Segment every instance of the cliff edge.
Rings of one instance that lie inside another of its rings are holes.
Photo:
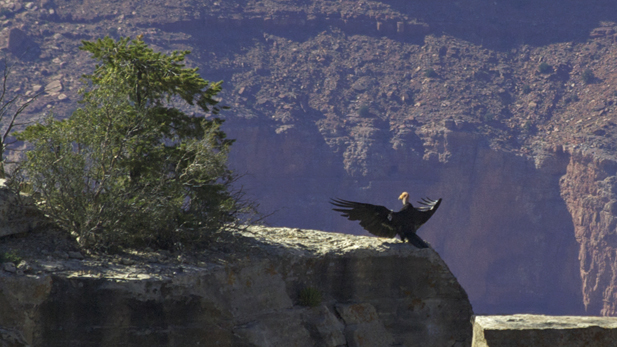
[[[17,270],[6,265],[0,276],[0,346],[186,346],[190,345],[213,346],[470,346],[472,334],[471,318],[472,309],[465,292],[437,253],[431,249],[418,249],[399,241],[298,229],[254,227],[220,243],[200,256],[175,256],[165,252],[132,253],[110,256],[87,256],[82,259],[77,252],[43,251]]]

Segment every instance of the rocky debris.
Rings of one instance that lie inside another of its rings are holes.
[[[0,273],[0,291],[5,304],[0,314],[3,329],[21,333],[30,346],[48,345],[51,340],[58,345],[92,343],[112,347],[118,344],[164,346],[171,340],[183,345],[270,346],[372,346],[377,345],[440,346],[471,343],[471,308],[465,293],[438,255],[431,249],[420,250],[403,243],[373,238],[295,229],[252,227],[219,245],[230,250],[223,258],[209,257],[196,266],[188,255],[182,264],[153,264],[139,261],[131,265],[88,258],[81,260],[50,258],[33,260],[33,274],[19,276],[9,272]],[[308,286],[320,292],[322,300],[311,308],[300,305],[299,293]],[[77,312],[98,312],[86,316]],[[93,329],[102,334],[92,334]]]
[[[59,79],[54,79],[45,86],[45,92],[53,96],[57,95],[63,90],[63,86],[61,80]],[[60,61],[59,59],[58,62]]]
[[[6,262],[8,263],[3,263],[2,266],[3,270],[7,272],[14,273],[18,270],[17,269],[14,263],[10,262]]]
[[[605,347],[614,346],[617,339],[617,318],[605,317],[557,316],[518,314],[507,316],[475,316],[473,326],[473,340],[472,347],[496,347],[500,346],[519,347],[551,347],[557,345],[565,347],[575,347],[584,346]]]
[[[17,270],[22,272],[23,273],[28,273],[32,271],[32,268],[28,262],[24,260],[22,260],[17,264],[16,268]]]

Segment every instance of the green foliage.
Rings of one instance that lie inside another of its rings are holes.
[[[322,303],[322,297],[321,293],[317,288],[311,287],[307,287],[300,291],[299,295],[299,299],[300,305],[310,307],[315,307]]]
[[[429,78],[434,78],[438,77],[438,75],[435,71],[434,69],[430,68],[425,70],[424,71],[424,77]]]
[[[529,94],[532,90],[530,86],[528,85],[524,85],[522,89],[523,94]]]
[[[14,181],[20,178],[28,180],[37,194],[40,209],[61,227],[75,235],[84,247],[106,249],[117,247],[155,247],[169,249],[196,246],[205,241],[209,233],[235,221],[243,206],[229,189],[234,176],[226,165],[228,149],[232,143],[220,129],[223,120],[190,116],[172,106],[182,101],[189,105],[196,105],[202,112],[216,114],[220,111],[214,98],[221,89],[221,82],[211,83],[201,78],[195,69],[186,68],[182,63],[187,52],[174,52],[168,55],[155,52],[141,41],[125,38],[115,41],[108,37],[94,42],[84,41],[81,49],[90,52],[99,63],[93,74],[84,76],[91,87],[81,91],[81,106],[66,120],[47,119],[45,123],[31,126],[17,135],[18,139],[29,141],[33,146]]]
[[[592,70],[591,69],[587,69],[583,71],[582,76],[581,74],[584,83],[587,84],[592,84],[595,80],[596,78]]]
[[[360,107],[358,111],[358,115],[362,117],[368,117],[372,114],[370,114],[370,110],[368,106],[364,105]]]
[[[493,113],[489,112],[486,113],[482,116],[484,122],[490,122],[496,120],[497,118]]]
[[[0,253],[0,264],[3,263],[10,262],[15,264],[16,265],[23,260],[22,259],[18,254],[17,254],[15,250],[14,250],[9,251]]]
[[[543,74],[548,74],[552,72],[553,70],[551,66],[548,63],[544,62],[538,65],[538,71]]]

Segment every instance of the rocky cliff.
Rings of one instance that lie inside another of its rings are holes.
[[[27,97],[43,92],[32,104],[27,117],[35,118],[52,109],[58,117],[66,117],[77,107],[79,76],[93,66],[85,53],[76,50],[82,39],[142,35],[145,42],[160,50],[191,49],[188,65],[199,67],[205,78],[225,81],[223,103],[231,106],[224,129],[236,140],[231,159],[233,167],[244,176],[245,190],[260,202],[265,213],[279,211],[268,219],[269,224],[362,234],[362,229],[331,212],[326,200],[335,196],[397,208],[395,198],[405,189],[414,197],[445,198],[440,210],[420,232],[450,265],[467,290],[477,312],[497,314],[523,312],[563,314],[614,314],[613,279],[614,256],[613,163],[616,159],[617,101],[614,87],[617,83],[616,9],[610,1],[515,1],[463,0],[454,3],[362,0],[358,1],[182,1],[85,1],[45,0],[34,2],[6,1],[0,4],[0,45],[16,62],[10,91]]]
[[[297,229],[255,227],[199,255],[174,257],[168,254],[153,252],[126,254],[113,257],[79,257],[60,249],[48,255],[32,254],[18,270],[8,267],[0,273],[0,345],[5,346],[298,346],[469,346],[471,342],[471,306],[463,289],[435,251],[431,249],[420,250],[400,242],[364,237]]]
[[[574,151],[567,169],[567,174],[563,176],[560,183],[565,201],[572,216],[576,237],[580,245],[579,256],[585,306],[589,312],[599,312],[604,315],[609,315],[613,316],[617,314],[615,299],[617,285],[614,268],[617,264],[615,257],[617,219],[615,220],[617,203],[616,189],[617,177],[617,163],[614,159],[595,155],[589,151]]]

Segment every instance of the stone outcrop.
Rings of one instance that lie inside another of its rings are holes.
[[[553,316],[518,314],[507,316],[478,316],[474,317],[473,347],[499,347],[503,346],[514,347],[551,347],[555,346],[568,347],[590,346],[599,347],[609,347],[614,346],[617,339],[617,318],[609,317]]]
[[[463,289],[434,250],[417,248],[397,241],[296,229],[255,227],[237,236],[236,240],[223,248],[234,249],[228,256],[198,262],[150,263],[121,261],[103,264],[88,258],[84,260],[51,257],[29,260],[32,269],[26,275],[0,271],[0,346],[186,346],[190,345],[217,346],[469,346],[471,342],[471,307]],[[313,307],[302,306],[302,291],[320,292],[320,299],[312,302]]]

